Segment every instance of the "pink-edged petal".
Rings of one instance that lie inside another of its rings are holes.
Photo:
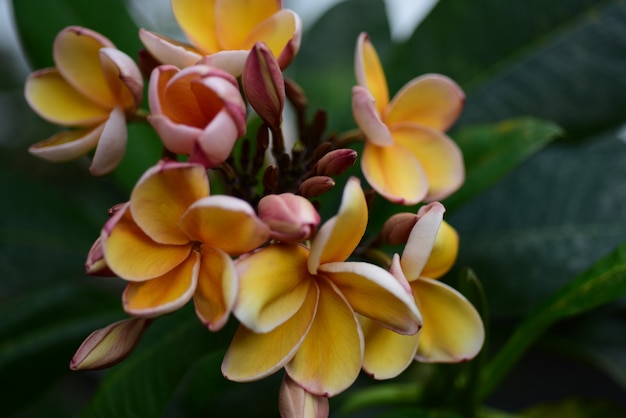
[[[53,55],[56,66],[65,79],[76,89],[94,102],[106,108],[111,109],[116,105],[116,100],[107,82],[100,60],[99,52],[101,48],[108,47],[114,48],[113,44],[101,34],[85,28],[71,25],[60,32],[55,39],[53,47]]]
[[[282,51],[277,57],[279,65],[282,70],[286,69],[293,60],[298,52],[300,48],[302,35],[302,23],[300,17],[296,14],[288,10],[284,10],[285,12],[289,12],[293,13],[293,17],[295,24],[295,31],[292,37]]]
[[[100,51],[100,59],[104,74],[109,87],[115,98],[117,103],[127,110],[134,111],[141,103],[143,95],[143,78],[139,68],[135,62],[127,55],[118,49],[112,48],[102,48]]]
[[[361,169],[368,183],[381,195],[391,202],[406,205],[412,205],[424,200],[428,190],[428,180],[422,167],[418,161],[406,148],[397,145],[381,147],[366,142],[361,159]]]
[[[209,194],[209,185],[206,170],[200,165],[181,162],[170,162],[158,163],[143,174],[131,194],[130,205],[133,217],[144,233],[156,242],[164,244],[185,244],[191,240],[185,233],[181,227],[181,218],[193,203]]]
[[[483,323],[479,314],[469,301],[456,290],[438,281],[425,278],[421,278],[411,283],[415,297],[424,319],[424,326],[421,331],[420,342],[417,352],[416,357],[420,362],[441,362],[445,363],[466,361],[476,356],[483,345],[485,336]]]
[[[415,334],[421,326],[421,317],[412,297],[398,280],[387,271],[375,265],[363,262],[338,262],[319,265],[319,273],[327,277],[339,290],[357,313],[377,321],[383,325],[399,333],[406,334]]]
[[[197,0],[172,0],[171,5],[174,16],[178,24],[185,34],[188,40],[199,50],[204,54],[210,54],[214,53],[220,49],[216,35],[216,30],[215,7],[216,0],[210,0],[204,1],[200,6]]]
[[[143,29],[140,29],[139,35],[142,42],[145,47],[154,58],[159,62],[163,64],[170,64],[180,68],[188,67],[196,64],[202,57],[201,52],[196,50],[192,47]]]
[[[154,317],[177,310],[187,303],[191,298],[196,288],[200,263],[200,254],[193,251],[187,259],[174,269],[159,277],[143,282],[132,282],[128,284],[122,296],[124,309],[129,315],[144,317]]]
[[[321,279],[318,283],[320,290],[317,312],[307,335],[292,360],[286,364],[285,368],[290,377],[310,393],[322,396],[333,396],[348,388],[357,378],[361,367],[363,356],[363,337],[360,326],[354,312],[348,302],[336,288],[328,281]]]
[[[420,338],[420,333],[409,335],[405,335],[399,334],[367,318],[359,317],[362,328],[364,337],[364,351],[363,370],[375,379],[388,379],[396,377],[401,373],[413,362]]]
[[[191,154],[198,139],[203,132],[202,129],[182,124],[175,123],[165,116],[153,114],[147,117],[150,124],[160,136],[164,146],[173,153],[182,154]]]
[[[286,46],[298,50],[301,36],[301,22],[297,14],[290,10],[281,10],[276,13],[255,27],[249,34],[242,45],[244,49],[251,49],[256,42],[262,42],[267,45],[275,57],[279,58]]]
[[[419,162],[423,169],[428,180],[428,192],[425,198],[428,201],[440,200],[447,197],[459,188],[463,184],[465,177],[465,171],[462,153],[456,143],[444,134],[426,127],[414,124],[395,125],[391,130],[392,137],[396,143],[406,148]]]
[[[171,65],[159,65],[151,71],[148,87],[148,100],[152,116],[162,115],[164,113],[163,106],[165,88],[175,75],[181,71],[178,67]]]
[[[376,105],[373,97],[368,90],[360,86],[354,86],[352,90],[352,108],[353,116],[357,124],[370,143],[379,146],[389,146],[393,144],[393,139],[387,126],[382,122],[379,111],[376,109]]]
[[[311,245],[311,251],[308,262],[308,269],[311,274],[315,274],[321,264],[344,261],[349,257],[360,241],[365,231],[368,220],[368,211],[365,197],[358,178],[352,176],[346,184],[342,195],[342,199],[338,214],[327,221],[320,229]]]
[[[330,412],[329,407],[329,401],[327,397],[323,396],[314,395],[308,392],[294,381],[285,373],[279,392],[279,410],[282,418],[328,418]]]
[[[199,241],[208,246],[218,248],[231,255],[237,255],[254,250],[266,241],[269,237],[269,228],[256,215],[253,208],[246,201],[227,195],[217,195],[200,199],[191,205],[181,220],[182,227],[191,240]]]
[[[212,331],[216,331],[222,328],[226,322],[233,307],[236,298],[238,287],[237,275],[233,261],[226,253],[218,249],[203,246],[197,287],[193,297],[196,313],[202,322]]]
[[[224,50],[243,49],[249,50],[254,42],[248,45],[245,44],[253,30],[265,20],[270,18],[280,10],[281,5],[279,1],[275,0],[259,0],[255,1],[245,0],[215,0],[215,16],[217,37],[219,41],[220,49]]]
[[[306,267],[307,250],[300,245],[292,245],[272,244],[255,253],[241,258],[236,261],[236,267],[239,278],[239,292],[233,312],[243,325],[255,332],[264,333],[276,328],[288,320],[300,309],[313,282],[313,278],[309,276]]]
[[[141,230],[133,220],[129,205],[125,205],[122,209],[115,214],[105,225],[102,232],[102,242],[104,250],[106,263],[114,273],[125,280],[136,281],[144,281],[163,275],[173,269],[187,259],[192,249],[190,245],[164,245],[156,243]]]
[[[246,328],[242,325],[238,328],[226,353],[222,365],[222,372],[226,378],[235,381],[248,381],[257,380],[270,375],[281,368],[292,359],[307,334],[316,314],[319,292],[317,284],[313,283],[309,288],[308,293],[299,310],[287,321],[270,332],[264,333],[256,333]]]
[[[389,102],[389,94],[385,74],[376,51],[371,42],[369,36],[365,33],[361,33],[358,38],[355,55],[355,72],[358,85],[367,89],[373,97],[379,114],[383,114],[385,109]]]
[[[74,130],[64,131],[55,135],[48,139],[33,145],[29,149],[30,153],[40,158],[55,162],[61,162],[74,159],[84,155],[95,147],[104,129],[104,123],[93,128],[87,129]]]
[[[90,168],[91,175],[99,176],[107,174],[114,170],[122,160],[126,149],[127,139],[127,132],[125,115],[123,109],[119,107],[115,107],[111,112],[109,118],[105,123]]]
[[[205,166],[210,168],[218,165],[225,161],[230,155],[235,143],[238,138],[238,127],[234,120],[226,110],[221,110],[213,119],[209,125],[203,130],[196,143],[198,148],[202,151],[202,155],[206,160]]]
[[[445,131],[456,121],[462,110],[465,99],[464,93],[456,83],[447,77],[436,74],[428,74],[419,77],[406,84],[396,95],[387,108],[387,112],[384,117],[385,122],[391,126],[397,123],[415,123],[426,126],[439,131]]]
[[[432,279],[436,279],[442,276],[450,270],[457,258],[459,245],[459,237],[457,231],[443,220],[440,226],[429,258],[421,272],[421,276],[427,277]]]
[[[230,50],[220,51],[210,55],[202,57],[198,64],[212,66],[221,69],[236,77],[240,76],[242,74],[246,59],[249,53],[249,50],[236,49],[238,50]]]
[[[434,202],[421,207],[417,214],[418,219],[410,233],[400,260],[402,270],[409,281],[413,281],[419,277],[432,251],[445,211],[444,206],[438,202]]]
[[[110,110],[95,103],[90,99],[79,92],[65,80],[58,70],[51,68],[33,72],[27,79],[25,83],[25,98],[28,103],[41,117],[55,124],[66,126],[85,126],[97,124],[105,120],[108,116]]]

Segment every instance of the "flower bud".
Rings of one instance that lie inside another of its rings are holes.
[[[325,176],[313,176],[304,181],[298,188],[298,192],[303,196],[309,198],[317,197],[326,192],[330,190],[335,185],[335,181],[331,177]]]
[[[320,221],[320,217],[311,202],[304,197],[295,195],[291,193],[285,193],[278,195],[268,195],[261,199],[258,206],[259,216],[270,228],[271,232],[271,238],[285,242],[297,242],[309,239],[313,236]]]
[[[102,329],[96,330],[85,339],[74,355],[70,363],[70,370],[93,370],[111,367],[126,358],[133,350],[151,321],[143,318],[128,318],[114,323]]]
[[[347,148],[339,149],[331,151],[325,155],[315,164],[316,175],[333,176],[340,175],[353,165],[358,156],[357,151]]]
[[[108,267],[104,258],[104,254],[101,239],[99,236],[94,243],[89,251],[85,265],[85,270],[88,275],[97,276],[116,276]]]
[[[247,57],[243,71],[242,78],[243,87],[250,104],[265,123],[269,126],[272,131],[276,131],[280,128],[285,100],[285,89],[283,77],[281,70],[277,61],[273,54],[266,44],[262,42],[257,42],[252,49]]]
[[[381,230],[381,238],[384,243],[392,245],[398,245],[405,244],[407,241],[412,229],[419,218],[416,214],[406,212],[394,214],[384,224]]]
[[[295,382],[286,374],[279,390],[279,407],[281,418],[327,418],[329,415],[329,403],[327,397],[315,395],[307,391]]]

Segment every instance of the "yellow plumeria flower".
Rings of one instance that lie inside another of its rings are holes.
[[[70,26],[61,31],[54,40],[53,55],[56,67],[34,71],[25,82],[25,97],[30,106],[43,118],[58,125],[80,128],[61,132],[46,140],[30,147],[29,151],[34,155],[51,161],[60,162],[77,158],[96,148],[90,170],[93,175],[103,175],[113,170],[120,163],[125,151],[127,138],[126,117],[135,113],[142,99],[143,81],[139,68],[130,57],[115,48],[112,42],[100,34],[82,27]]]
[[[302,27],[300,19],[292,10],[282,9],[282,0],[172,0],[171,4],[175,18],[191,45],[175,41],[144,29],[140,29],[140,37],[147,50],[161,63],[174,65],[182,69],[195,64],[204,57],[203,63],[220,68],[236,76],[241,74],[247,55],[256,42],[264,42],[276,57],[282,69],[286,68],[295,56],[300,46]]]
[[[226,195],[209,196],[209,185],[206,171],[202,165],[162,160],[158,165],[148,170],[138,182],[131,194],[130,201],[105,224],[102,233],[102,246],[107,267],[120,277],[130,282],[123,294],[124,310],[133,316],[152,317],[176,310],[193,298],[198,318],[212,330],[220,329],[226,322],[237,293],[237,282],[234,264],[231,255],[238,255],[255,249],[269,238],[269,229],[256,215],[252,207],[245,201]]]
[[[358,86],[353,87],[352,98],[353,115],[357,124],[366,137],[361,163],[362,170],[367,180],[377,192],[392,202],[410,205],[424,200],[431,201],[443,199],[459,188],[464,180],[464,166],[461,153],[457,145],[443,133],[450,127],[460,114],[464,101],[464,95],[460,88],[450,79],[441,75],[431,74],[413,79],[402,88],[391,101],[384,72],[377,54],[367,35],[363,32],[358,39],[355,57],[355,69]]]
[[[443,220],[444,207],[438,202],[434,202],[420,209],[419,219],[412,230],[401,258],[396,254],[392,263],[391,272],[403,283],[408,278],[408,285],[422,316],[423,326],[417,335],[408,336],[395,333],[365,318],[362,318],[365,340],[364,370],[379,380],[394,377],[401,373],[414,359],[423,362],[453,363],[468,360],[476,356],[482,347],[485,335],[481,317],[469,301],[455,289],[437,280],[449,270],[455,262],[458,251],[458,234],[450,225]],[[424,248],[433,249],[425,252]]]
[[[310,250],[299,244],[273,244],[237,260],[236,267],[240,281],[240,290],[233,312],[242,324],[236,333],[223,361],[222,370],[227,378],[237,381],[248,381],[260,379],[284,367],[289,377],[312,395],[332,396],[348,388],[358,376],[363,359],[363,337],[356,313],[369,317],[401,334],[416,334],[420,325],[420,315],[410,295],[394,277],[382,268],[365,262],[345,262],[364,235],[367,222],[367,204],[358,180],[352,177],[346,185],[338,214],[323,225],[312,242]]]

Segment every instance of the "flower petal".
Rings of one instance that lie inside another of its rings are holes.
[[[209,194],[209,185],[206,170],[200,165],[181,162],[166,162],[162,161],[144,173],[131,193],[130,203],[133,217],[144,233],[158,243],[167,244],[187,244],[190,240],[181,227],[181,219],[191,204]]]
[[[239,292],[233,312],[243,325],[255,332],[263,333],[272,330],[292,317],[300,308],[304,302],[313,280],[306,270],[307,249],[299,245],[272,244],[253,254],[240,258],[235,263],[239,278]]]
[[[200,8],[197,0],[172,0],[171,5],[174,16],[178,24],[192,44],[204,54],[211,54],[217,52],[220,48],[216,34],[215,4],[217,0],[210,0],[204,1]]]
[[[279,410],[282,418],[328,418],[329,414],[329,401],[327,397],[314,395],[308,392],[303,388],[292,380],[288,375],[285,375],[279,391]]]
[[[70,26],[61,31],[55,39],[53,47],[53,55],[56,66],[65,79],[77,90],[94,102],[108,109],[113,108],[117,103],[107,81],[100,60],[99,52],[101,48],[108,47],[114,48],[113,44],[101,34],[85,28],[76,26]]]
[[[41,117],[55,124],[66,126],[87,126],[97,124],[103,121],[108,117],[109,111],[83,95],[70,85],[56,69],[52,68],[33,72],[27,79],[25,83],[25,97],[28,103]]]
[[[212,121],[206,127],[196,141],[196,150],[201,152],[200,161],[205,161],[204,165],[208,168],[215,167],[222,163],[229,157],[238,138],[238,126],[231,116],[225,109],[216,114]],[[190,154],[194,154],[193,150]]]
[[[428,193],[425,199],[429,201],[444,199],[458,189],[464,181],[465,171],[462,154],[458,146],[446,135],[431,129],[414,124],[395,125],[391,130],[391,134],[395,142],[406,148],[418,160],[424,171],[428,180]]]
[[[139,68],[135,62],[127,55],[118,49],[108,47],[100,49],[99,53],[101,63],[105,77],[111,91],[115,98],[116,103],[126,109],[134,111],[141,103],[143,95],[143,79]]]
[[[454,289],[438,281],[425,278],[421,278],[411,283],[416,300],[423,316],[424,322],[416,357],[420,362],[458,362],[472,359],[480,350],[484,341],[484,327],[480,316],[476,310],[464,296]]]
[[[226,195],[217,195],[200,199],[191,205],[181,220],[182,227],[191,240],[199,241],[208,246],[218,248],[231,255],[237,255],[254,250],[266,241],[269,237],[269,228],[256,215],[250,204],[240,199]]]
[[[387,108],[387,112],[384,118],[385,122],[391,126],[397,123],[414,123],[426,126],[441,132],[446,131],[456,120],[460,114],[464,104],[465,98],[464,93],[456,83],[447,77],[436,74],[427,74],[414,79],[403,87],[396,95]]]
[[[162,276],[143,282],[132,282],[128,284],[122,296],[124,308],[127,313],[134,316],[153,317],[174,311],[180,308],[190,300],[196,288],[200,263],[200,254],[192,250],[189,257],[178,266]]]
[[[363,355],[363,338],[360,327],[354,312],[339,291],[328,281],[321,279],[318,283],[320,290],[317,312],[307,335],[292,360],[286,364],[285,368],[290,377],[310,393],[323,396],[333,396],[348,388],[357,378],[361,367]]]
[[[249,38],[251,33],[255,27],[279,11],[281,6],[281,1],[275,0],[259,0],[255,1],[243,0],[215,0],[215,14],[216,30],[219,41],[220,49],[227,50],[250,49],[254,43],[244,44]]]
[[[287,363],[298,349],[309,330],[316,312],[319,294],[318,286],[314,282],[309,288],[308,292],[299,310],[288,320],[270,332],[264,333],[256,333],[241,325],[235,334],[222,362],[222,372],[227,379],[235,381],[249,381],[261,379],[277,371]]]
[[[126,148],[127,140],[127,132],[125,115],[123,109],[119,107],[115,107],[111,112],[108,120],[106,121],[95,152],[90,169],[91,175],[99,176],[107,174],[114,170],[120,163],[123,159]]]
[[[235,77],[239,77],[242,73],[249,51],[247,50],[241,50],[230,50],[220,51],[211,55],[202,57],[198,64],[215,67],[227,72]]]
[[[376,104],[372,96],[368,90],[360,86],[354,86],[352,90],[352,110],[354,119],[361,130],[366,137],[368,141],[378,146],[389,146],[393,144],[393,139],[387,126],[382,122],[379,111],[376,108]]]
[[[89,129],[72,130],[64,131],[57,134],[48,139],[33,145],[29,149],[30,153],[40,158],[55,162],[61,162],[74,159],[84,155],[96,146],[101,135],[104,129],[105,123]]]
[[[385,74],[376,51],[366,33],[361,33],[358,38],[355,55],[355,72],[358,85],[368,89],[374,99],[376,107],[380,115],[384,114],[384,111],[389,102],[389,94]]]
[[[195,312],[202,322],[212,331],[216,331],[222,328],[226,322],[233,307],[237,295],[238,283],[234,264],[229,255],[218,249],[203,247],[197,287],[194,296]]]
[[[377,321],[383,325],[401,334],[415,334],[421,326],[421,317],[411,296],[398,280],[385,270],[375,265],[363,262],[338,262],[319,265],[319,273],[327,277],[341,292],[355,311],[364,316]]]
[[[190,46],[174,40],[140,28],[139,34],[141,41],[150,54],[160,63],[173,65],[179,68],[185,68],[196,64],[202,57],[201,53]]]
[[[148,116],[148,121],[155,130],[161,139],[165,147],[170,151],[177,154],[191,154],[198,139],[202,135],[203,130],[195,127],[182,124],[174,123],[170,119],[163,115],[158,115],[152,114]]]
[[[434,202],[420,208],[417,214],[418,219],[410,233],[400,260],[402,269],[406,277],[409,281],[413,281],[419,277],[432,251],[443,217],[445,210],[444,206],[438,202]]]
[[[302,23],[300,17],[296,14],[289,10],[283,10],[284,13],[293,13],[294,25],[295,28],[291,38],[283,49],[281,53],[277,57],[279,65],[282,70],[286,69],[293,60],[300,49],[302,33]]]
[[[428,190],[428,180],[422,167],[413,155],[405,148],[396,144],[392,146],[382,147],[366,142],[362,155],[361,164],[362,171],[369,184],[380,194],[388,200],[395,203],[407,205],[413,205],[423,200]]]
[[[128,204],[105,223],[102,233],[102,241],[104,249],[106,263],[115,274],[126,280],[135,281],[144,281],[163,275],[177,266],[187,258],[191,250],[191,245],[165,245],[156,243],[145,234],[134,221]]]
[[[445,221],[442,221],[440,226],[431,252],[427,262],[419,275],[433,279],[436,279],[442,276],[450,270],[457,258],[459,246],[459,237],[457,231]]]
[[[376,322],[364,317],[359,317],[362,328],[364,337],[364,354],[363,367],[364,371],[376,379],[388,379],[396,377],[401,373],[413,362],[420,338],[420,332],[410,335],[402,335],[382,326]]]
[[[276,13],[256,26],[249,34],[242,45],[243,49],[250,50],[256,42],[262,42],[266,44],[277,59],[281,56],[286,47],[294,50],[293,55],[299,49],[301,30],[301,22],[297,14],[290,10],[281,10]],[[279,63],[280,67],[284,69],[289,62],[286,61],[288,56],[284,55]]]
[[[368,211],[365,197],[360,185],[360,181],[355,177],[351,177],[346,184],[343,192],[341,204],[337,215],[327,221],[320,229],[311,245],[311,250],[308,262],[308,269],[311,274],[315,274],[321,264],[332,262],[338,262],[346,260],[357,246],[365,231],[368,219]]]

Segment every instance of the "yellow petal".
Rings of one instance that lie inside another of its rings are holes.
[[[384,117],[385,122],[391,126],[397,123],[415,123],[429,127],[438,131],[445,131],[455,122],[462,110],[465,98],[463,92],[455,82],[445,76],[430,74],[416,78],[403,87],[396,95],[387,108],[387,113]]]
[[[70,84],[80,92],[94,102],[108,109],[113,108],[117,102],[108,84],[101,64],[99,51],[103,47],[115,47],[107,38],[91,30],[82,27],[72,26],[61,31],[55,39],[53,49],[54,61],[59,71]]]
[[[387,83],[384,71],[377,53],[368,36],[366,33],[361,33],[358,38],[355,56],[355,69],[357,81],[359,85],[368,89],[374,98],[379,114],[384,114],[385,109],[389,102],[389,95]]]
[[[98,145],[94,154],[90,168],[90,173],[95,176],[99,176],[107,174],[114,170],[121,162],[125,153],[127,141],[127,129],[125,116],[123,110],[119,107],[115,107],[111,112],[108,120],[104,123],[104,127],[98,141]]]
[[[191,205],[181,221],[181,225],[191,239],[201,242],[208,246],[218,248],[232,255],[237,255],[254,250],[266,241],[269,237],[269,228],[256,215],[253,208],[247,202],[231,196],[223,195],[217,195],[200,199]]]
[[[364,354],[363,367],[364,371],[376,379],[388,379],[396,377],[406,369],[413,361],[418,346],[420,333],[409,335],[401,335],[367,318],[359,317],[362,328],[364,337]]]
[[[242,49],[250,50],[256,42],[262,42],[266,44],[277,59],[289,42],[297,33],[299,22],[297,16],[292,12],[288,10],[281,10],[259,24],[250,32],[248,36],[242,44]]]
[[[327,396],[333,396],[348,388],[357,378],[361,367],[363,355],[363,338],[360,327],[354,312],[339,291],[328,281],[321,279],[318,283],[320,290],[317,312],[310,329],[300,347],[293,358],[285,367],[290,377],[308,391],[316,395]]]
[[[179,68],[185,68],[196,64],[202,57],[202,53],[191,46],[146,30],[142,28],[139,32],[139,36],[143,44],[150,54],[160,63],[165,64],[173,65]]]
[[[239,277],[239,292],[233,312],[244,325],[255,332],[268,332],[286,321],[294,315],[302,305],[313,281],[306,269],[307,250],[299,245],[272,244],[253,254],[241,258],[236,261],[236,267]]]
[[[106,263],[114,273],[124,279],[134,281],[144,281],[163,275],[176,267],[188,257],[191,250],[191,245],[165,245],[156,243],[141,230],[134,221],[130,212],[128,205],[127,205],[108,221],[103,230],[102,237]]]
[[[403,273],[409,281],[415,280],[419,277],[431,254],[443,217],[445,210],[444,206],[438,202],[433,202],[420,208],[417,214],[418,218],[410,233],[400,260]]]
[[[215,0],[215,20],[217,23],[217,36],[219,40],[220,49],[227,50],[250,49],[252,45],[244,46],[246,41],[255,27],[279,11],[281,6],[281,1],[275,0]]]
[[[329,401],[327,397],[314,395],[308,392],[303,388],[292,380],[288,375],[285,375],[279,391],[279,410],[282,418],[328,418],[329,414]]]
[[[428,180],[428,193],[425,199],[429,201],[445,199],[461,186],[465,177],[465,172],[462,153],[456,144],[444,134],[428,128],[414,124],[395,125],[391,130],[391,134],[395,142],[406,148],[417,160],[422,167]]]
[[[113,95],[118,106],[126,110],[133,111],[141,104],[143,93],[143,78],[138,67],[130,57],[121,51],[114,48],[102,48],[99,55],[104,74],[109,88]]]
[[[227,254],[220,250],[203,246],[197,287],[194,296],[194,301],[196,313],[202,322],[212,331],[216,331],[222,328],[227,320],[234,304],[237,292],[237,277],[234,264],[231,258]]]
[[[459,237],[457,231],[443,220],[439,228],[433,248],[426,264],[422,270],[421,275],[432,279],[436,279],[442,276],[450,270],[457,258],[459,245]]]
[[[30,153],[40,158],[55,162],[61,162],[74,159],[86,154],[97,145],[99,139],[104,129],[104,123],[93,128],[76,130],[63,131],[43,141],[33,145],[29,149]]]
[[[378,146],[388,146],[393,145],[393,139],[389,130],[382,120],[379,112],[376,108],[376,104],[370,92],[362,86],[354,86],[352,90],[352,111],[355,121],[369,142]]]
[[[327,277],[341,292],[348,301],[353,309],[360,314],[375,320],[387,327],[403,334],[416,334],[421,324],[421,318],[413,299],[409,293],[398,280],[385,270],[375,265],[363,262],[339,262],[320,265],[319,273]]]
[[[177,310],[190,300],[196,288],[200,263],[200,254],[194,251],[187,259],[174,269],[159,277],[143,282],[132,282],[127,285],[122,297],[125,311],[131,315],[145,317],[153,317]]]
[[[107,119],[109,113],[108,109],[98,105],[71,86],[56,69],[44,69],[32,73],[25,82],[25,97],[30,106],[42,117],[51,122],[65,126],[87,126],[97,124]]]
[[[366,142],[363,152],[361,162],[362,171],[369,184],[380,194],[388,200],[395,203],[407,205],[413,205],[423,200],[428,190],[428,182],[425,172],[418,161],[406,148],[397,145],[382,147]]]
[[[312,323],[317,307],[319,291],[317,286],[314,282],[310,287],[303,304],[297,312],[287,321],[268,333],[255,333],[241,325],[235,334],[222,363],[222,372],[226,378],[236,381],[246,381],[257,380],[270,375],[285,365],[293,356],[300,346]]]
[[[151,168],[141,177],[131,194],[130,203],[133,217],[144,232],[156,242],[167,244],[183,244],[188,243],[190,239],[181,228],[180,223],[183,215],[191,204],[209,194],[209,185],[206,170],[201,165],[175,162],[168,162],[162,161],[155,166]]]
[[[204,54],[211,54],[216,52],[220,49],[216,35],[215,5],[216,0],[206,0],[200,3],[196,0],[172,0],[171,5],[174,16],[177,22],[189,41]]]
[[[484,341],[484,329],[482,321],[477,311],[465,297],[454,289],[438,281],[425,278],[421,278],[411,283],[415,298],[423,317],[423,327],[421,331],[420,341],[416,357],[421,362],[458,362],[472,359],[480,350]]]
[[[349,257],[360,241],[366,229],[368,218],[367,204],[359,181],[356,177],[352,177],[347,182],[343,192],[341,204],[337,215],[326,222],[320,229],[311,246],[311,251],[308,262],[309,273],[315,274],[320,264],[344,261]]]

